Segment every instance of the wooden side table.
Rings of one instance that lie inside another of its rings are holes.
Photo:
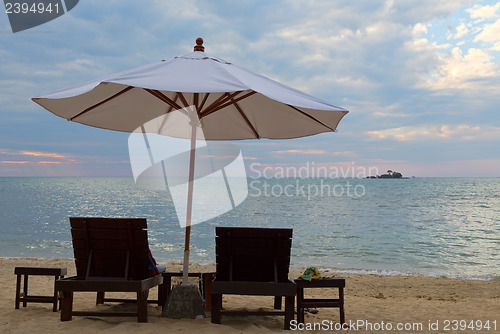
[[[56,268],[34,267],[15,267],[14,273],[17,275],[16,294],[15,307],[17,310],[21,301],[23,303],[23,307],[27,307],[27,302],[46,303],[53,303],[53,311],[56,312],[57,310],[57,304],[59,299],[57,292],[55,288],[55,283],[59,278],[63,278],[67,273],[67,268]],[[41,276],[54,276],[54,292],[53,296],[32,296],[28,295],[28,279],[30,275]],[[25,276],[24,277],[23,291],[21,293],[21,276]],[[59,308],[60,310],[60,303]]]
[[[330,307],[338,307],[340,310],[340,322],[342,325],[345,321],[344,308],[344,295],[345,279],[340,277],[334,277],[332,278],[318,279],[309,281],[301,278],[294,280],[297,288],[297,321],[300,323],[304,323],[304,309],[307,308]],[[304,298],[304,288],[338,288],[339,294],[339,299],[308,299]]]

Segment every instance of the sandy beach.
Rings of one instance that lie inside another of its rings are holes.
[[[404,333],[431,333],[452,332],[456,333],[495,332],[495,320],[498,332],[500,329],[500,282],[445,278],[367,275],[351,274],[337,274],[346,278],[345,302],[346,312],[346,321],[352,325],[351,329],[336,330],[339,320],[338,309],[320,309],[317,314],[306,313],[306,327],[317,325],[317,330],[303,330],[303,332],[324,332],[328,328],[331,332],[346,333],[378,333],[390,331]],[[161,309],[153,304],[149,306],[149,323],[139,325],[134,318],[108,317],[75,317],[69,322],[60,322],[58,312],[52,312],[50,304],[29,303],[26,308],[15,309],[15,280],[14,270],[15,266],[66,267],[69,275],[75,274],[74,263],[69,260],[42,260],[18,258],[20,259],[0,259],[0,333],[7,333],[89,333],[94,332],[117,333],[142,333],[175,332],[184,331],[190,333],[259,333],[282,332],[283,317],[237,317],[231,316],[223,317],[221,325],[212,324],[209,318],[193,320],[189,319],[175,320],[161,317]],[[272,308],[272,297],[225,296],[224,303],[225,308]],[[29,294],[50,295],[53,288],[52,278],[42,277],[30,278]],[[91,293],[81,293],[75,295],[74,309],[95,309],[95,295]],[[336,291],[323,289],[306,290],[306,296],[325,298],[334,295]],[[490,330],[473,330],[470,326],[472,319],[475,327],[489,320]],[[215,266],[193,266],[192,271],[211,271]],[[115,308],[134,307],[130,305],[106,304],[98,308]],[[465,320],[468,328],[460,331],[460,320]],[[296,270],[290,273],[290,278],[297,278],[301,272]],[[181,265],[171,264],[168,270],[179,270]],[[151,296],[156,295],[156,291],[152,291]],[[453,330],[453,326],[458,326],[458,330]],[[401,330],[397,330],[398,326],[403,326]]]

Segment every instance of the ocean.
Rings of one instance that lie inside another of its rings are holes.
[[[475,279],[500,279],[500,178],[422,178],[400,179],[316,178],[248,178],[248,196],[237,208],[210,220],[193,226],[191,241],[191,262],[214,263],[215,226],[276,227],[293,227],[292,267],[312,266],[343,272],[460,277]],[[151,250],[158,261],[163,263],[183,261],[184,230],[179,225],[170,193],[142,189],[136,186],[132,178],[42,178],[0,177],[0,257],[73,258],[68,216],[147,217]]]

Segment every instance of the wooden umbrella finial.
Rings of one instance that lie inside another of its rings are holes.
[[[194,51],[199,51],[204,52],[205,47],[203,45],[203,39],[200,37],[196,39],[196,46],[194,46]]]

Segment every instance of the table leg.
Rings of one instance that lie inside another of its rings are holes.
[[[59,277],[60,276],[55,276],[54,279],[54,293],[53,308],[53,312],[55,312],[57,311],[58,297],[58,293],[56,289],[56,282]]]
[[[59,306],[58,308],[59,310],[60,311],[62,307],[62,293],[59,293],[59,291],[54,291],[57,293]],[[60,279],[64,279],[64,275],[62,275],[58,278]]]
[[[17,274],[16,295],[15,304],[15,309],[19,309],[20,299],[20,295],[21,279],[21,275],[19,274]]]
[[[24,284],[23,307],[25,307],[27,306],[27,302],[26,298],[28,297],[28,279],[29,275],[25,274],[24,275]]]

